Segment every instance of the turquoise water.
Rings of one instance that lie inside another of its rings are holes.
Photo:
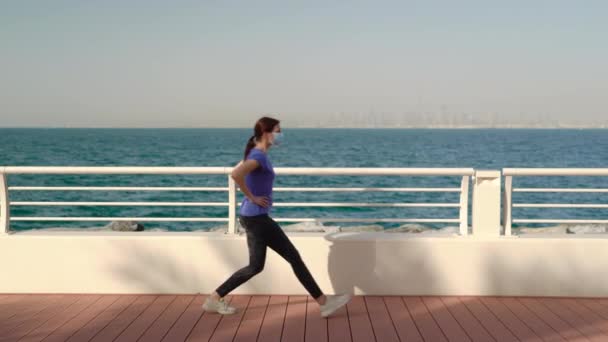
[[[275,167],[469,167],[480,169],[501,169],[505,167],[608,167],[608,130],[530,130],[482,129],[444,130],[422,129],[291,129],[284,127],[286,144],[269,152]],[[232,166],[242,158],[244,144],[251,133],[251,129],[0,129],[0,165],[27,166]],[[10,175],[10,186],[226,186],[226,176],[167,175],[163,176],[118,175]],[[227,217],[227,208],[217,207],[39,207],[13,206],[11,216],[86,216]],[[12,191],[10,201],[227,201],[227,193],[175,192],[90,192]],[[275,186],[382,187],[459,187],[460,177],[344,177],[278,176]],[[457,208],[274,208],[274,217],[457,218]],[[276,192],[275,202],[457,202],[459,193],[302,193]],[[608,177],[523,177],[515,179],[515,187],[608,187]],[[601,209],[540,209],[514,208],[514,218],[608,218],[608,211]],[[515,202],[568,203],[607,203],[608,194],[544,194],[514,193]],[[108,222],[12,222],[12,229],[19,230],[34,228],[101,226]],[[143,222],[147,228],[161,227],[177,231],[207,229],[219,223]],[[399,224],[384,224],[389,228]]]

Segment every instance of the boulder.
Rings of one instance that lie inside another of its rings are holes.
[[[145,227],[141,224],[135,221],[114,221],[109,224],[105,227],[113,231],[143,231]]]

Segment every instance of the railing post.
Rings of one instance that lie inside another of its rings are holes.
[[[512,232],[512,176],[505,176],[505,183],[503,201],[503,220],[504,236],[511,236]]]
[[[6,175],[4,171],[4,166],[0,170],[0,236],[5,236],[9,234],[10,228],[10,206],[8,192],[8,186],[7,179]]]
[[[233,178],[228,174],[228,199],[229,203],[228,218],[228,225],[227,234],[237,234],[236,219],[236,209],[237,205],[236,196],[236,184]]]
[[[460,205],[460,213],[459,217],[460,221],[460,236],[468,236],[468,206],[469,186],[469,182],[470,176],[463,176],[461,182]]]
[[[501,228],[500,215],[500,207],[501,175],[500,171],[490,170],[477,170],[475,173],[475,179],[473,193],[473,201],[472,224],[474,236],[499,236]]]

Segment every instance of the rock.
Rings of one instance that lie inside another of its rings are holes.
[[[400,226],[400,227],[389,229],[387,229],[387,232],[396,233],[421,233],[429,230],[432,229],[428,227],[420,224],[415,223],[411,223],[409,224],[405,224]]]
[[[605,225],[597,224],[590,224],[586,225],[579,225],[569,226],[566,231],[569,234],[599,234],[606,233],[606,227]]]
[[[421,235],[430,235],[435,236],[437,235],[442,236],[459,235],[459,227],[443,227],[445,228],[435,229],[429,229],[421,233]]]
[[[562,225],[558,226],[546,227],[536,227],[538,228],[529,227],[513,228],[512,232],[514,235],[533,234],[567,234],[567,227]]]
[[[113,231],[143,231],[145,227],[141,224],[135,221],[114,221],[109,224],[105,227]]]
[[[363,225],[348,227],[341,227],[340,231],[343,232],[377,232],[384,231],[384,227],[380,225],[376,224],[371,224],[373,225]]]
[[[283,230],[286,232],[325,232],[325,227],[323,224],[316,222],[300,222],[298,223],[286,225],[282,225]]]

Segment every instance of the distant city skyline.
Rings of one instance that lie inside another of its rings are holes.
[[[250,127],[262,115],[276,116],[291,127],[608,127],[608,44],[604,43],[608,25],[608,2],[592,0],[583,3],[563,0],[494,2],[476,0],[454,1],[384,1],[330,2],[313,0],[305,2],[264,1],[235,2],[147,1],[84,1],[65,0],[34,2],[9,0],[0,2],[0,127]]]

